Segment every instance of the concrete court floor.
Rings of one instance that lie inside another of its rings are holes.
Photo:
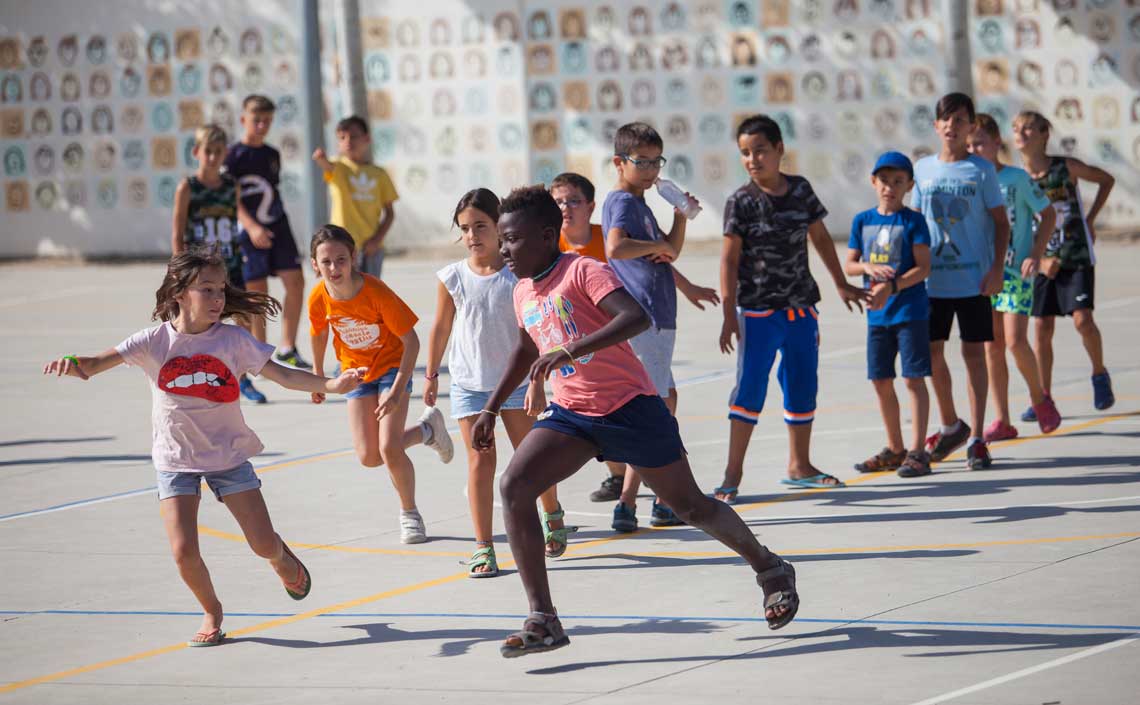
[[[776,383],[753,440],[738,510],[764,542],[796,563],[803,603],[798,619],[782,632],[767,631],[759,612],[760,594],[743,563],[697,530],[679,528],[616,536],[609,528],[611,506],[586,501],[604,472],[593,462],[560,488],[569,519],[580,527],[565,558],[549,563],[555,598],[573,643],[561,651],[509,661],[498,656],[498,641],[519,627],[527,605],[515,572],[482,582],[467,580],[459,564],[472,550],[463,454],[445,468],[432,452],[414,448],[420,500],[432,541],[412,548],[399,545],[394,491],[383,472],[363,470],[354,460],[342,402],[314,408],[304,395],[261,384],[272,404],[243,407],[247,420],[264,441],[264,493],[277,527],[308,564],[316,586],[303,604],[287,599],[273,573],[242,544],[229,513],[214,500],[202,502],[201,546],[226,609],[231,644],[192,651],[181,646],[199,624],[198,607],[174,570],[155,504],[149,442],[149,391],[137,370],[118,369],[87,383],[42,378],[38,369],[53,355],[102,351],[147,324],[160,265],[89,266],[22,264],[1,267],[0,328],[4,349],[0,475],[0,701],[17,703],[598,702],[925,704],[1136,703],[1140,689],[1140,476],[1139,247],[1099,247],[1098,311],[1119,401],[1110,412],[1093,411],[1086,357],[1069,322],[1058,322],[1055,395],[1066,422],[1052,438],[1035,437],[1035,426],[1018,423],[1024,438],[994,448],[995,467],[971,474],[957,455],[928,478],[906,481],[891,474],[859,477],[850,467],[883,445],[881,423],[864,368],[864,319],[841,308],[818,260],[814,266],[823,291],[821,389],[814,447],[815,464],[851,482],[849,488],[798,493],[779,486],[787,450]],[[700,486],[710,489],[720,482],[726,449],[725,403],[734,361],[715,350],[720,315],[682,304],[675,372],[680,386],[680,422]],[[433,261],[389,260],[386,278],[422,318],[418,331],[425,341],[434,309]],[[716,255],[696,253],[683,257],[679,267],[697,282],[716,284]],[[1012,395],[1015,414],[1025,407],[1027,395],[1015,372]],[[509,550],[496,519],[501,561],[509,562]],[[964,401],[964,377],[955,352],[955,382]],[[650,503],[646,495],[637,507],[644,527]]]

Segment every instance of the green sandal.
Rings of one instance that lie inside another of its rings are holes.
[[[478,548],[473,553],[470,560],[464,563],[468,568],[468,577],[474,579],[489,578],[498,576],[500,572],[497,562],[494,547],[490,545]],[[475,570],[484,566],[489,566],[490,569],[485,571]]]
[[[568,535],[577,531],[578,526],[567,526],[557,529],[551,529],[549,525],[550,521],[564,520],[565,513],[559,504],[559,509],[552,513],[542,512],[544,539],[544,544],[549,544],[553,541],[561,547],[553,551],[547,547],[545,551],[546,558],[559,558],[566,552],[568,545]]]

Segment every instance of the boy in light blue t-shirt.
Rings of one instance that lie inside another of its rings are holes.
[[[912,205],[925,216],[932,240],[932,266],[927,288],[930,299],[930,330],[933,385],[943,428],[926,440],[932,461],[941,461],[968,441],[967,462],[969,469],[988,468],[993,462],[981,437],[988,386],[984,344],[994,339],[990,297],[1001,291],[1004,259],[1009,240],[1009,223],[995,168],[983,158],[969,154],[967,140],[973,131],[976,115],[971,97],[961,93],[950,93],[938,101],[934,126],[941,141],[941,153],[921,159],[914,167],[916,185]],[[955,316],[958,322],[970,396],[971,427],[959,418],[954,407],[952,381],[944,350]]]
[[[888,439],[888,445],[875,455],[854,467],[861,472],[897,471],[900,477],[917,477],[930,474],[930,458],[923,446],[929,413],[929,396],[924,378],[931,374],[929,307],[925,281],[930,269],[930,233],[922,215],[903,206],[903,199],[913,186],[913,168],[909,158],[898,152],[887,152],[878,158],[870,179],[878,195],[878,206],[856,215],[852,223],[844,271],[850,276],[862,276],[871,296],[868,313],[867,359],[868,376],[875,388]],[[913,442],[909,453],[903,443],[899,402],[894,390],[895,356],[900,357],[902,374],[910,397],[913,421]]]
[[[987,365],[996,418],[985,431],[984,439],[987,443],[1016,438],[1019,430],[1011,424],[1008,394],[1009,374],[1005,353],[1007,346],[1027,385],[1035,417],[1043,434],[1051,433],[1059,427],[1062,419],[1053,401],[1044,392],[1036,359],[1028,340],[1028,323],[1034,299],[1033,279],[1055,225],[1056,215],[1049,198],[1026,171],[1002,164],[1000,158],[1002,142],[999,127],[991,115],[979,114],[969,144],[971,152],[992,162],[998,170],[999,182],[1011,224],[1012,236],[1005,260],[1002,291],[992,299],[994,340],[986,344]]]

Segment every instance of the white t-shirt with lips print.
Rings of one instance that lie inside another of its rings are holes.
[[[256,374],[268,363],[275,347],[258,341],[240,326],[218,323],[199,334],[181,334],[168,322],[133,334],[115,348],[127,365],[140,367],[152,384],[152,456],[155,467],[160,471],[205,473],[230,470],[261,452],[265,446],[246,424],[240,409],[239,378],[244,374]]]

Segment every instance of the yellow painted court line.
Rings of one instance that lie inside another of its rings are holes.
[[[359,606],[461,580],[466,578],[467,572],[458,573],[357,599],[227,632],[228,636],[240,636]],[[0,694],[120,665],[136,662],[187,648],[184,642],[126,656],[10,683],[0,687]],[[1140,414],[1136,411],[1093,420],[1054,432],[1051,436],[1057,436]],[[630,534],[620,534],[569,546],[567,554],[578,553],[587,548],[631,537],[641,532]],[[825,491],[830,491],[837,488],[820,488],[779,497],[774,500],[740,506],[737,510],[768,505]],[[1044,436],[1031,436],[993,445],[996,447],[1034,440]],[[852,480],[848,485],[860,483],[889,473],[877,473]],[[311,458],[287,462],[297,464],[328,456],[315,456]],[[1130,537],[1134,534],[1106,535],[1101,538]],[[1069,537],[1054,540],[1091,540],[1091,538]],[[945,544],[940,547],[964,547],[962,544]],[[1031,539],[1023,541],[1042,543],[1048,539]],[[1001,545],[1008,542],[990,542],[990,545]],[[512,565],[514,561],[505,561],[502,566]],[[713,555],[736,555],[717,553]],[[288,465],[282,462],[281,467]]]
[[[259,475],[266,473],[298,465],[310,463],[344,456],[352,454],[355,451],[347,450],[330,452],[299,459],[272,464],[268,465],[256,470]]]

